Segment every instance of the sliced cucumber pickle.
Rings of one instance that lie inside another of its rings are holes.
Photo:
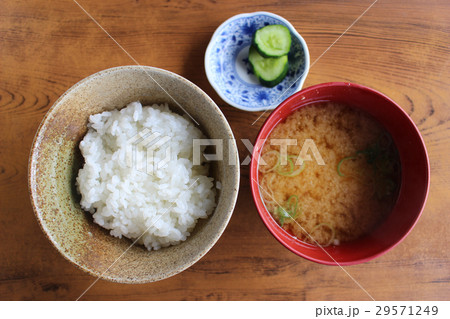
[[[290,32],[288,28],[282,25],[268,25],[256,31],[253,37],[253,43],[256,48],[260,54],[264,57],[280,57],[289,53],[291,46],[291,36]]]
[[[252,67],[254,73],[258,78],[261,84],[268,87],[273,87],[281,82],[285,77],[289,68],[287,55],[275,58],[266,58],[259,54],[258,50],[253,46],[251,46],[249,52],[249,61]]]

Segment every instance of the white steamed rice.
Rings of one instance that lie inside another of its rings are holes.
[[[101,226],[110,230],[111,235],[121,238],[123,236],[132,239],[140,238],[137,242],[144,245],[150,250],[177,244],[187,239],[199,218],[207,218],[215,206],[215,194],[212,178],[207,176],[208,168],[204,165],[193,166],[193,139],[205,138],[201,131],[187,119],[170,111],[167,105],[157,105],[142,107],[141,102],[133,102],[123,109],[110,111],[90,116],[87,134],[81,142],[80,147],[85,163],[77,178],[78,189],[82,196],[81,207],[93,214],[94,221]],[[170,138],[165,144],[154,149],[154,163],[160,162],[167,154],[167,145],[170,149],[171,160],[164,167],[153,170],[152,164],[146,160],[146,147],[132,146],[137,134],[147,133],[143,138],[156,132]]]

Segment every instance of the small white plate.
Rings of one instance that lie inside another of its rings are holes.
[[[270,12],[254,12],[256,13],[240,14],[232,17],[220,25],[213,35],[205,53],[205,68],[207,77],[210,83],[222,99],[229,104],[237,108],[248,111],[259,111],[273,109],[288,97],[301,89],[308,73],[310,62],[308,47],[305,41],[290,23],[285,19]],[[271,24],[279,24],[284,25],[290,30],[292,38],[291,50],[289,54],[289,70],[285,79],[273,88],[268,88],[261,85],[250,69],[248,61],[248,52],[251,44],[253,33],[258,29]]]

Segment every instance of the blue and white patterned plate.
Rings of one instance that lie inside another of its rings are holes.
[[[285,99],[301,89],[309,70],[309,52],[305,41],[287,20],[277,15],[267,12],[257,12],[246,14],[239,14],[229,19],[219,26],[213,35],[205,53],[205,68],[207,77],[210,83],[224,101],[233,106],[246,111],[259,111],[273,109]],[[286,78],[279,84],[272,88],[267,88],[259,84],[258,80],[250,70],[248,59],[248,53],[254,31],[270,24],[281,24],[289,28],[292,38],[291,50],[288,56],[290,66]]]

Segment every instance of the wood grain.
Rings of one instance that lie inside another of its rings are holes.
[[[345,268],[376,300],[450,299],[450,255],[447,247],[450,167],[449,161],[450,129],[449,93],[450,73],[449,53],[450,3],[444,0],[379,1],[318,60],[321,55],[373,1],[260,1],[256,4],[250,0],[210,1],[193,0],[171,1],[115,0],[107,1],[79,0],[82,6],[141,64],[163,68],[180,74],[198,85],[217,102],[229,121],[237,139],[242,161],[249,153],[240,139],[248,138],[253,141],[266,115],[252,125],[261,113],[247,113],[228,106],[217,95],[207,81],[203,66],[203,56],[212,32],[227,18],[242,12],[269,11],[286,17],[305,38],[310,50],[312,66],[304,87],[330,81],[349,81],[369,86],[386,94],[402,105],[418,126],[424,137],[431,161],[431,188],[426,209],[414,230],[398,247],[375,261]],[[35,133],[46,112],[61,94],[79,80],[102,69],[135,63],[72,1],[20,1],[4,0],[0,13],[0,228],[0,300],[74,300],[95,280],[65,260],[52,246],[40,230],[30,205],[27,187],[27,166],[30,147]],[[90,300],[369,300],[368,296],[338,267],[321,266],[298,257],[281,246],[269,233],[258,217],[250,193],[247,166],[242,166],[242,182],[237,206],[227,230],[210,252],[195,265],[179,275],[156,283],[141,285],[122,285],[99,280],[82,298]]]

